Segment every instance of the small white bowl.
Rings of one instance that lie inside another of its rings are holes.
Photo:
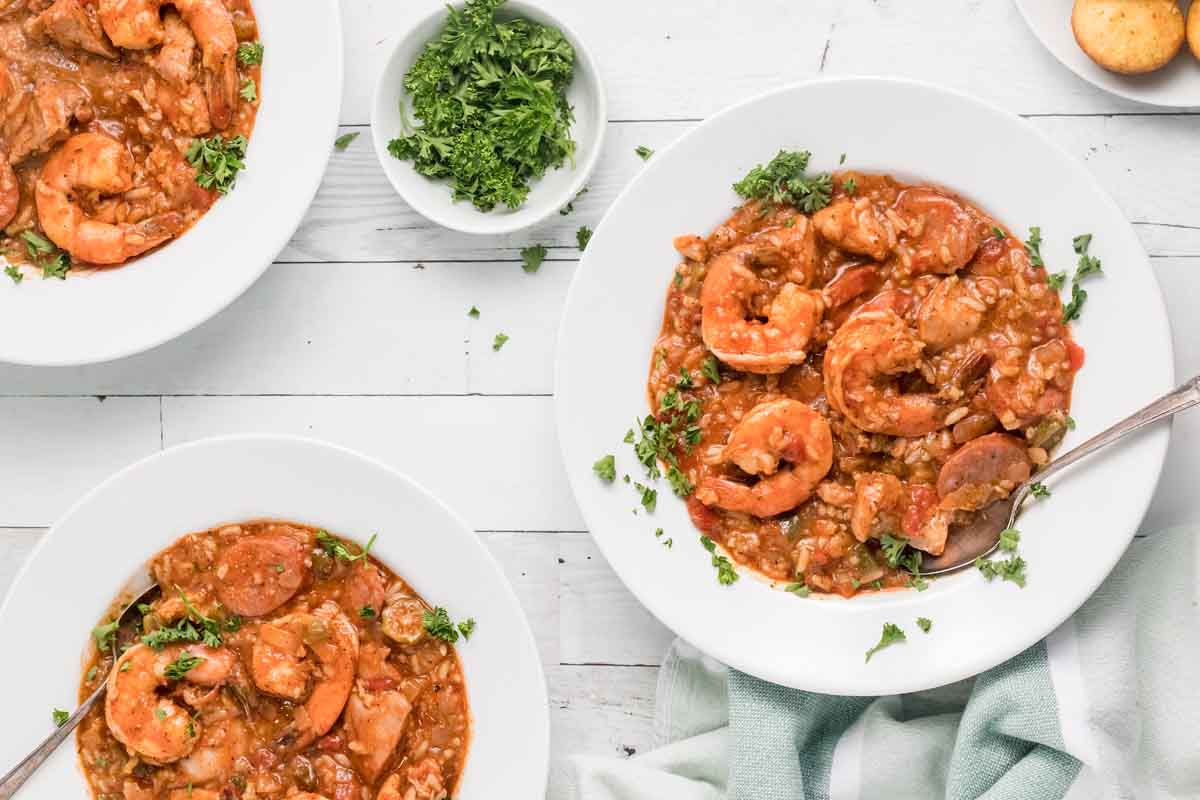
[[[395,189],[407,203],[426,218],[442,226],[467,233],[484,234],[508,234],[537,224],[567,205],[584,186],[600,155],[607,122],[607,99],[595,60],[574,30],[541,8],[518,0],[511,0],[500,8],[501,19],[521,17],[560,30],[576,51],[575,76],[566,94],[576,116],[570,132],[577,143],[573,169],[570,161],[533,184],[524,205],[514,211],[502,206],[489,213],[480,212],[468,201],[454,201],[447,180],[432,180],[417,173],[410,162],[401,161],[388,154],[387,143],[402,134],[401,102],[411,123],[419,125],[412,112],[411,103],[403,87],[404,76],[430,41],[440,33],[448,14],[444,8],[423,19],[398,39],[376,85],[372,118],[372,137],[379,162]]]

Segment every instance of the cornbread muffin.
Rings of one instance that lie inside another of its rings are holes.
[[[1072,28],[1078,44],[1089,57],[1105,69],[1122,74],[1140,74],[1155,71],[1170,62],[1182,48],[1185,40],[1185,18],[1176,0],[1076,0],[1072,17]]]

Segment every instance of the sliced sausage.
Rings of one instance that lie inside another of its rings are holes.
[[[268,533],[245,537],[225,549],[218,558],[216,587],[219,600],[235,614],[251,617],[262,616],[278,608],[292,598],[304,583],[310,566],[307,549],[298,539],[283,533]]]
[[[992,433],[970,441],[951,456],[940,470],[937,487],[943,508],[971,510],[981,508],[996,499],[1007,496],[1012,489],[1029,478],[1032,467],[1024,442],[1016,437],[1000,433]]]

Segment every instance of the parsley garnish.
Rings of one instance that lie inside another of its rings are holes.
[[[469,639],[477,624],[473,618],[469,618],[455,626],[445,608],[437,607],[432,612],[426,611],[423,615],[423,627],[429,635],[452,644],[456,643],[461,635],[465,639]]]
[[[377,538],[377,534],[372,534],[365,548],[356,554],[352,554],[343,541],[324,530],[319,530],[316,535],[316,541],[330,556],[347,563],[365,559]]]
[[[527,247],[521,250],[520,253],[523,263],[522,268],[527,273],[536,273],[544,261],[547,255],[547,248],[543,245],[539,244]]]
[[[914,548],[910,548],[907,540],[884,533],[880,539],[881,550],[889,566],[894,567],[902,567],[919,579],[922,554]]]
[[[370,620],[375,618],[377,614],[374,608],[370,606],[363,606],[358,613],[360,618],[364,620]]]
[[[1101,260],[1087,254],[1092,238],[1092,234],[1085,234],[1073,238],[1073,248],[1079,257],[1073,283],[1078,283],[1090,275],[1102,273]]]
[[[458,624],[457,627],[465,640],[469,640],[476,627],[476,622],[474,618],[468,618],[468,619]]]
[[[1080,316],[1082,308],[1087,299],[1087,292],[1081,288],[1077,283],[1072,283],[1072,296],[1070,302],[1063,308],[1063,322],[1065,323],[1077,320]]]
[[[1007,236],[1004,230],[998,226],[993,225],[992,229],[992,233],[995,239],[999,240],[1003,240],[1007,238]]]
[[[92,682],[95,678],[98,673],[98,668],[93,665],[88,671],[85,677],[86,682]]]
[[[676,387],[683,390],[687,390],[693,388],[694,384],[692,376],[689,370],[684,367],[680,367],[680,375],[676,382]]]
[[[857,189],[855,178],[850,178],[843,182],[842,188],[848,195],[854,195]]]
[[[705,360],[702,366],[701,371],[702,375],[714,385],[719,385],[721,381],[719,367],[719,363],[715,356],[709,355]]]
[[[1030,485],[1030,492],[1035,498],[1042,499],[1047,498],[1051,496],[1051,492],[1042,482],[1036,482]]]
[[[481,315],[480,311],[476,306],[472,306],[467,313],[468,316],[474,319],[479,319]]]
[[[201,642],[202,635],[188,618],[180,620],[173,625],[161,627],[141,637],[142,642],[156,651],[160,651],[169,644],[180,642]],[[128,667],[130,663],[123,664],[123,669]]]
[[[115,620],[98,626],[92,632],[98,648],[102,651],[110,649],[114,640],[119,626],[119,622]]]
[[[257,91],[257,85],[253,79],[247,79],[242,86],[239,95],[242,99],[252,104],[256,102],[258,98]]]
[[[42,270],[43,279],[52,278],[65,279],[71,264],[69,256],[55,247],[51,242],[31,230],[26,230],[19,235],[24,242],[31,261]],[[21,281],[20,273],[14,267],[12,273],[6,268],[6,273],[17,283]],[[18,277],[13,277],[15,272]]]
[[[495,17],[504,0],[468,0],[463,8],[449,10],[443,29],[426,47],[404,77],[404,86],[421,127],[412,128],[405,119],[402,135],[388,144],[388,152],[397,159],[412,162],[417,172],[428,177],[449,179],[455,200],[467,200],[484,213],[502,204],[515,210],[525,202],[531,182],[572,159],[577,146],[569,131],[574,115],[565,93],[574,76],[575,51],[559,30],[522,19],[500,21]]]
[[[832,178],[827,172],[811,177],[805,175],[811,155],[807,150],[790,152],[781,150],[767,165],[758,165],[733,186],[735,193],[747,200],[762,200],[775,204],[790,204],[807,213],[813,213],[827,206],[831,202],[833,187]]]
[[[1047,275],[1047,283],[1053,290],[1058,291],[1065,285],[1067,276],[1066,271],[1061,271]]]
[[[923,617],[917,617],[917,626],[925,633],[929,633],[933,623],[929,618]]]
[[[652,149],[643,145],[640,145],[635,148],[635,154],[644,161],[648,161],[656,152]]]
[[[204,661],[203,658],[192,654],[185,651],[181,651],[175,661],[168,665],[164,671],[165,676],[170,680],[180,680],[190,671]]]
[[[975,560],[975,565],[989,582],[999,575],[1003,580],[1012,582],[1022,588],[1026,585],[1026,562],[1019,556],[1015,555],[1008,559],[1001,561],[989,560],[982,558]]]
[[[18,284],[23,280],[24,276],[19,269],[14,265],[9,265],[4,268],[5,274],[11,278],[14,284]]]
[[[593,471],[602,481],[610,483],[614,481],[616,476],[615,465],[615,457],[610,454],[602,457],[593,464]]]
[[[586,250],[586,248],[592,237],[593,231],[586,226],[581,226],[577,231],[576,236],[578,248],[581,252]]]
[[[508,341],[510,337],[502,332],[498,332],[494,337],[492,348],[496,352],[500,351],[504,344]]]
[[[694,487],[685,474],[675,466],[669,466],[666,477],[677,497],[687,497],[694,491]]]
[[[246,153],[247,141],[244,136],[239,135],[226,139],[216,136],[209,138],[196,138],[185,152],[185,157],[189,164],[197,170],[196,179],[197,184],[206,189],[214,189],[222,194],[226,194],[234,187],[238,173],[245,169],[244,157]]]
[[[1072,417],[1068,415],[1065,420],[1066,424],[1068,430],[1075,430],[1077,426],[1076,422]]]
[[[903,630],[898,626],[892,623],[884,623],[880,640],[877,644],[866,652],[865,657],[865,662],[869,662],[874,655],[884,648],[896,643],[906,641],[906,636]]]
[[[264,45],[259,42],[246,42],[238,45],[237,52],[237,58],[240,63],[244,65],[258,65],[263,63]]]
[[[70,717],[69,712],[56,708],[52,712],[52,718],[56,727],[62,727],[67,722]]]
[[[1040,250],[1042,242],[1041,231],[1040,227],[1030,227],[1030,234],[1028,239],[1025,243],[1025,247],[1031,263],[1035,267],[1044,267],[1045,265]]]
[[[718,582],[722,585],[728,586],[737,581],[739,576],[730,560],[724,556],[716,553],[716,544],[712,539],[703,535],[700,539],[702,545],[712,556],[711,564],[717,571]]]
[[[807,585],[801,582],[797,582],[788,585],[785,589],[786,591],[799,597],[806,598],[811,594],[811,591]]]
[[[1011,553],[1016,552],[1018,546],[1020,541],[1020,534],[1018,530],[1014,528],[1007,528],[1001,532],[998,542],[998,546],[1001,551]]]
[[[559,211],[559,215],[566,216],[570,214],[574,211],[574,203],[577,201],[589,191],[589,186],[584,186],[564,208]]]
[[[646,486],[640,483],[635,482],[633,486],[641,495],[641,504],[648,513],[652,513],[656,510],[657,497],[657,493],[655,489]]]
[[[344,151],[360,136],[360,132],[357,131],[344,134],[336,139],[334,145],[336,150],[340,152]]]

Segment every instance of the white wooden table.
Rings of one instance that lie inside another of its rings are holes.
[[[1192,306],[1200,284],[1200,114],[1161,113],[1103,94],[1078,80],[1042,50],[1009,0],[902,2],[898,0],[604,0],[543,0],[589,40],[607,80],[612,118],[605,154],[577,211],[521,235],[480,239],[437,229],[398,200],[379,169],[366,134],[332,159],[323,185],[298,233],[263,279],[217,319],[157,351],[117,363],[81,369],[41,370],[0,366],[0,592],[4,591],[46,527],[82,493],[118,468],[162,448],[214,434],[259,431],[317,436],[379,457],[412,474],[461,512],[503,564],[529,615],[547,668],[552,707],[554,772],[550,795],[562,796],[563,756],[579,752],[624,757],[648,747],[657,665],[671,636],[630,597],[590,541],[563,474],[552,422],[552,355],[560,310],[579,257],[574,234],[579,225],[595,226],[614,197],[642,166],[634,147],[661,148],[720,108],[769,88],[823,74],[899,74],[950,85],[1020,113],[1092,169],[1134,223],[1149,253],[1172,314],[1179,377],[1200,372],[1200,315]],[[347,65],[341,132],[368,132],[370,93],[385,39],[437,6],[437,0],[343,0]],[[1178,421],[1164,479],[1143,528],[1148,531],[1198,516],[1191,479],[1200,467],[1200,415]],[[535,241],[550,247],[550,257],[536,276],[521,271],[518,250]],[[491,349],[498,330],[512,336],[500,354]],[[483,310],[478,322],[465,316],[472,304]]]

